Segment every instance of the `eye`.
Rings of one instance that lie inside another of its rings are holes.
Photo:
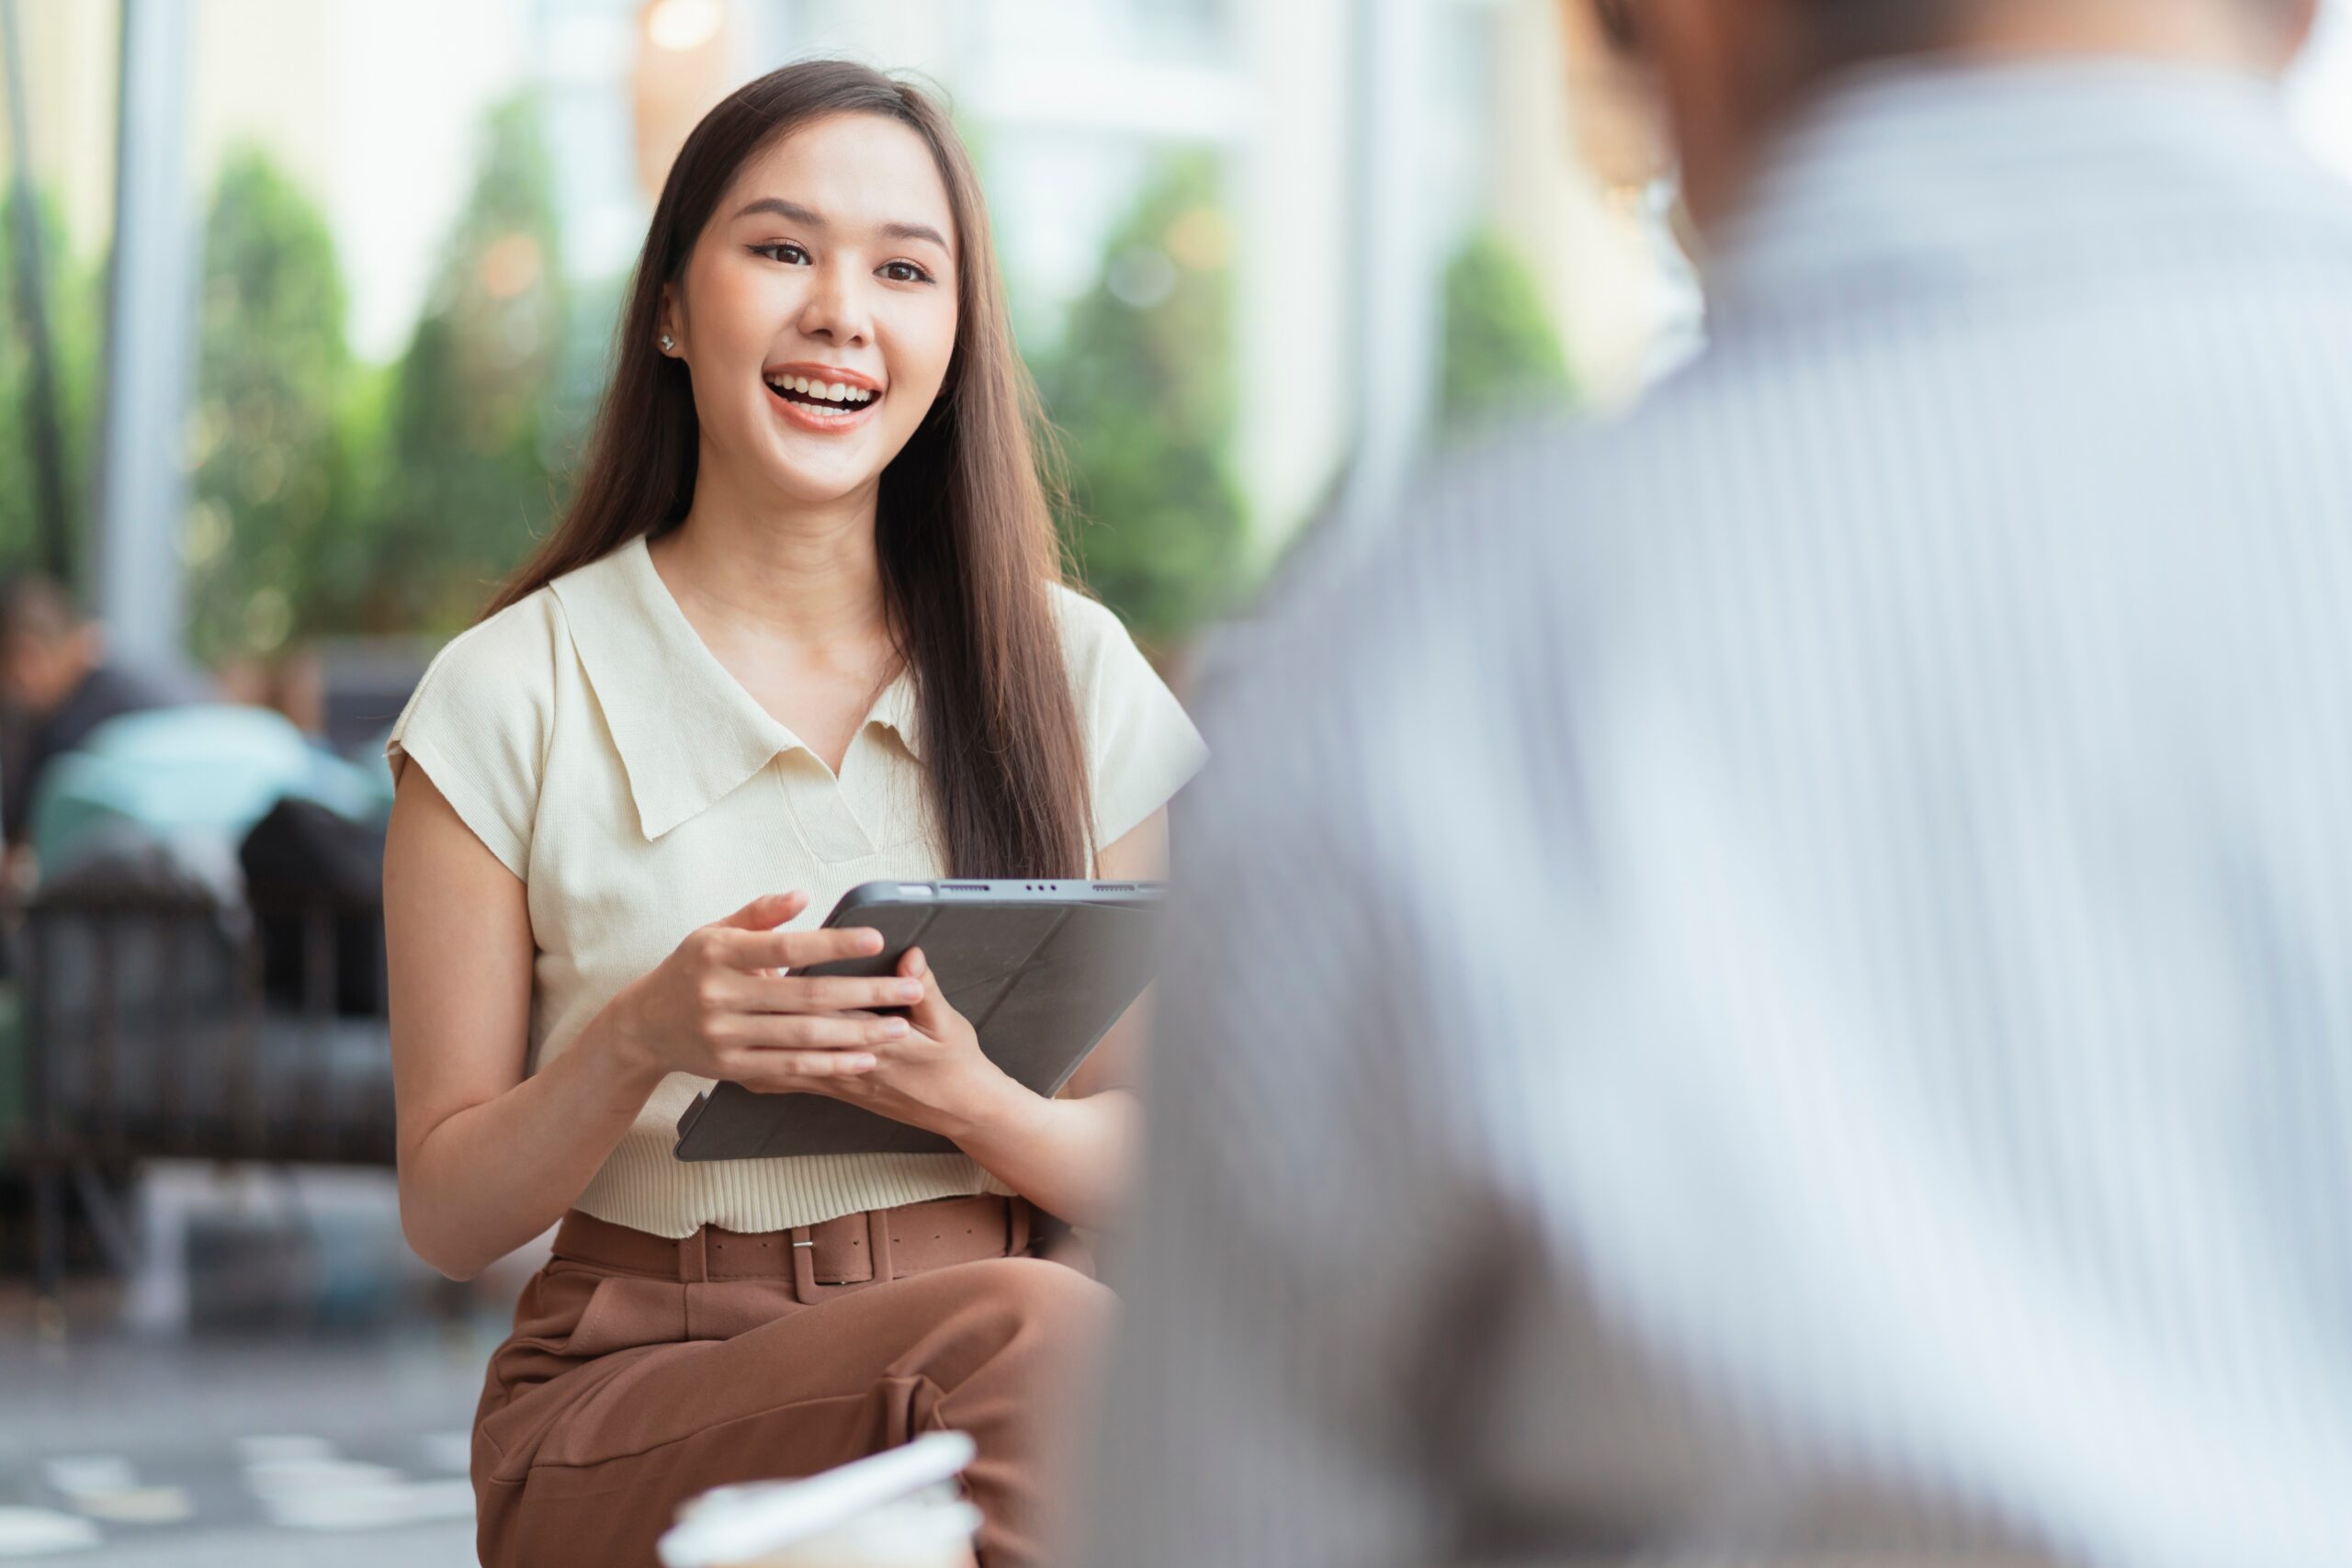
[[[809,259],[806,250],[796,243],[786,242],[751,246],[752,253],[787,265],[800,265],[808,264]]]
[[[931,276],[917,265],[908,261],[900,260],[887,264],[878,271],[888,280],[896,282],[928,283],[933,281]]]

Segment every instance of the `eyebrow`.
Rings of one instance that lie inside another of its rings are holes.
[[[764,197],[749,202],[733,215],[736,220],[757,213],[771,213],[789,220],[821,229],[829,226],[826,219],[815,210],[797,203],[775,197]],[[950,254],[952,250],[944,237],[936,230],[927,225],[893,220],[880,225],[879,231],[885,238],[925,241]]]

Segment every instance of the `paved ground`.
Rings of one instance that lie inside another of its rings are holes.
[[[305,1176],[299,1196],[190,1168],[162,1173],[148,1208],[150,1238],[164,1235],[129,1289],[85,1280],[70,1293],[62,1337],[37,1325],[31,1294],[18,1280],[0,1280],[0,1561],[68,1562],[117,1568],[455,1568],[474,1562],[465,1438],[482,1370],[527,1261],[473,1289],[453,1290],[414,1262],[401,1245],[388,1176]]]

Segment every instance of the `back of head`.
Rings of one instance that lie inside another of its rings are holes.
[[[1567,0],[1597,15],[1603,33],[1656,75],[1690,212],[1704,227],[1735,207],[1777,132],[1840,74],[1853,68],[1932,53],[1989,61],[2135,59],[2276,75],[2292,62],[2311,30],[2320,0]]]
[[[2012,16],[2055,30],[2100,26],[2106,17],[2126,24],[2175,29],[2185,21],[2267,30],[2290,52],[2312,27],[2319,0],[1769,0],[1737,6],[1769,28],[1780,29],[1797,40],[1793,54],[1815,70],[1964,46],[1978,30],[2006,31]],[[1656,11],[1636,0],[1589,0],[1606,36],[1624,49],[1636,46],[1645,30],[1645,17]]]

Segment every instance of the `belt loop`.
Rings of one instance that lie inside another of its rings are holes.
[[[873,1281],[885,1282],[896,1278],[890,1233],[891,1218],[889,1210],[870,1210],[865,1213]]]
[[[1032,1238],[1032,1207],[1025,1198],[1014,1196],[1008,1199],[1008,1257],[1021,1257],[1028,1252]]]
[[[793,1278],[796,1296],[803,1305],[815,1305],[820,1298],[814,1273],[813,1259],[814,1243],[809,1226],[797,1226],[789,1231]]]
[[[702,1282],[707,1280],[707,1260],[706,1238],[707,1226],[700,1227],[678,1242],[678,1276],[681,1281],[688,1283]]]

